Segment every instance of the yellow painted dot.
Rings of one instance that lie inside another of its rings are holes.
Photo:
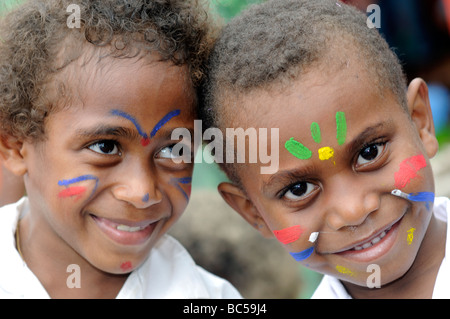
[[[333,148],[329,147],[323,147],[318,150],[319,159],[322,160],[327,160],[333,157],[334,156],[334,152]]]
[[[408,245],[412,245],[411,244],[413,240],[413,234],[415,230],[415,228],[412,228],[408,230],[407,233],[408,233],[407,238]]]
[[[351,277],[355,276],[355,273],[350,270],[347,268],[343,266],[339,265],[337,265],[336,268],[337,271],[343,274],[349,275]]]

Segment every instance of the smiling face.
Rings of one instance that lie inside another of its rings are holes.
[[[21,150],[27,169],[25,180],[31,211],[23,220],[24,226],[31,230],[34,245],[50,253],[58,253],[61,259],[77,263],[80,257],[98,269],[110,273],[127,273],[139,266],[146,258],[155,243],[181,215],[188,202],[192,164],[182,162],[177,165],[172,159],[172,146],[178,142],[170,139],[172,130],[178,126],[193,130],[194,93],[190,83],[187,68],[174,66],[170,63],[128,59],[114,61],[102,69],[93,63],[87,64],[77,83],[81,99],[72,99],[72,104],[53,113],[46,119],[46,139],[42,142],[25,142]]]
[[[259,112],[264,115],[245,122],[240,121],[236,124],[245,127],[279,127],[280,143],[279,154],[279,171],[272,175],[259,175],[260,164],[247,164],[245,169],[238,169],[245,193],[228,183],[221,184],[219,188],[225,200],[249,222],[267,236],[275,236],[296,260],[310,268],[360,286],[366,286],[368,264],[378,264],[381,268],[381,285],[386,284],[402,276],[411,267],[426,236],[432,213],[432,202],[412,202],[392,195],[391,191],[399,186],[404,193],[427,192],[434,193],[434,182],[428,159],[436,153],[437,146],[424,83],[419,81],[412,84],[408,92],[409,114],[398,103],[398,99],[387,92],[381,95],[377,86],[370,81],[370,77],[354,61],[350,61],[349,66],[333,75],[315,71],[307,73],[285,90],[257,90],[237,99],[247,115]],[[237,114],[237,119],[246,117]]]

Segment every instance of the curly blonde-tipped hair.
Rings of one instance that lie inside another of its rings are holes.
[[[187,65],[193,85],[197,87],[204,75],[204,62],[212,46],[214,29],[204,6],[197,0],[106,0],[99,1],[84,0],[35,0],[26,2],[2,18],[0,29],[0,110],[1,132],[19,138],[41,139],[44,135],[44,120],[51,112],[57,101],[48,100],[45,84],[52,81],[53,77],[73,61],[80,57],[87,45],[109,49],[110,55],[117,58],[129,58],[157,53],[161,61],[169,61],[176,65]],[[69,28],[67,21],[71,14],[67,9],[72,3],[80,8],[80,28]],[[69,50],[67,43],[71,43]]]

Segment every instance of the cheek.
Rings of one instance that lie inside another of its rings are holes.
[[[310,225],[302,223],[297,223],[291,222],[293,226],[272,230],[273,233],[276,238],[286,249],[294,260],[298,262],[308,262],[313,255],[315,250],[315,242],[319,233],[316,233],[318,229]]]
[[[422,153],[411,157],[407,158],[400,163],[398,171],[395,172],[394,177],[395,182],[394,187],[398,189],[402,189],[406,187],[412,180],[418,178],[421,170],[427,166],[426,160]]]

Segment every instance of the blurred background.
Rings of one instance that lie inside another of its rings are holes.
[[[229,280],[237,287],[246,298],[309,298],[321,279],[321,276],[297,264],[277,241],[265,239],[230,208],[225,203],[217,192],[217,185],[226,178],[216,165],[203,162],[195,165],[191,199],[187,210],[170,232],[186,247],[198,264],[212,272]],[[407,74],[409,80],[419,76],[428,82],[430,98],[440,150],[438,154],[432,161],[436,182],[436,194],[450,196],[450,127],[449,122],[450,98],[450,0],[348,0],[343,2],[352,5],[366,13],[369,4],[379,4],[381,16],[381,26],[379,30],[399,57]],[[226,22],[241,13],[247,6],[261,2],[263,0],[210,0],[211,9],[217,18]],[[19,0],[0,0],[0,15],[14,6]]]

